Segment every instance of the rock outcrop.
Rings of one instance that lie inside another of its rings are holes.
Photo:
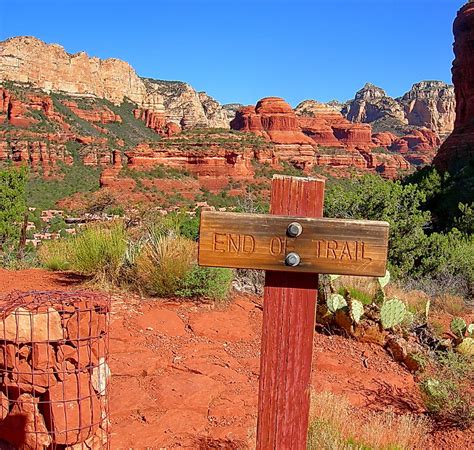
[[[373,145],[371,139],[371,129],[369,125],[353,124],[346,119],[332,107],[315,102],[308,102],[304,105],[299,105],[295,113],[289,104],[279,97],[268,97],[259,101],[255,107],[249,106],[240,109],[231,123],[231,129],[252,132],[276,144],[307,144],[350,148],[354,147],[369,148]],[[310,110],[310,116],[296,115]]]
[[[199,127],[224,128],[229,128],[227,115],[218,102],[203,92],[199,93],[187,83],[176,81],[170,81],[156,80],[147,78],[142,80],[144,80],[148,92],[163,99],[164,113],[168,120],[180,125],[183,129]]]
[[[453,86],[440,81],[423,81],[414,85],[405,95],[397,100],[403,107],[408,124],[415,126],[426,127],[444,137],[448,135],[453,131],[455,118],[455,95]]]
[[[343,108],[342,112],[348,120],[354,122],[371,123],[389,117],[397,120],[403,123],[408,123],[401,105],[394,99],[388,96],[384,90],[368,82],[363,88],[356,93],[354,100],[347,103]]]
[[[157,109],[162,109],[162,100],[159,96],[153,97],[153,94],[149,94],[143,81],[129,64],[118,59],[108,59],[104,60],[94,57],[90,57],[84,52],[73,54],[68,54],[62,46],[55,44],[47,44],[35,37],[14,37],[0,43],[0,80],[9,80],[26,83],[47,91],[61,91],[69,94],[92,95],[109,100],[119,105],[126,97],[139,105],[146,103],[156,105]]]
[[[453,29],[455,38],[454,49],[455,57],[452,70],[456,101],[456,120],[453,132],[443,144],[434,160],[434,165],[443,170],[457,170],[467,165],[474,160],[474,53],[473,49],[474,35],[474,5],[472,1],[461,8],[454,23]]]
[[[204,93],[198,93],[186,83],[162,81],[139,77],[133,68],[126,62],[113,58],[102,60],[96,57],[90,57],[84,52],[69,55],[62,46],[55,44],[47,44],[35,37],[14,37],[0,43],[0,81],[8,80],[20,83],[49,92],[62,92],[70,95],[103,98],[120,105],[125,99],[131,100],[138,108],[156,113],[163,113],[168,121],[172,121],[184,127],[206,127],[229,128],[227,115],[219,103]]]
[[[398,134],[408,131],[414,127],[427,128],[435,132],[442,138],[446,137],[453,130],[455,114],[455,99],[453,86],[440,81],[423,81],[413,85],[411,89],[400,98],[393,98],[387,95],[384,90],[370,83],[366,84],[356,95],[354,99],[346,103],[342,108],[342,112],[346,118],[353,122],[370,123],[376,132],[392,131]]]
[[[277,144],[314,144],[314,141],[303,133],[298,123],[298,119],[291,106],[282,99],[277,97],[267,97],[259,101],[255,107],[251,106],[244,107],[239,110],[231,124],[231,129],[252,132],[257,135],[262,136],[267,140]]]

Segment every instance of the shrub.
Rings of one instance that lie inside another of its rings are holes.
[[[230,269],[207,267],[202,267],[195,265],[186,275],[180,287],[176,293],[178,296],[187,298],[200,297],[215,300],[222,300],[226,298],[230,290],[233,277],[233,273]]]
[[[122,223],[113,223],[110,227],[98,226],[92,226],[88,228],[82,233],[70,241],[71,245],[71,268],[79,273],[94,277],[96,281],[116,283],[119,277],[121,267],[123,262],[127,244],[125,230]]]
[[[465,429],[469,427],[474,419],[474,409],[470,403],[470,399],[466,392],[462,391],[458,383],[452,380],[436,378],[428,378],[421,383],[421,392],[427,409],[436,420],[442,423]]]
[[[472,393],[470,384],[470,377],[474,370],[474,361],[471,357],[462,355],[451,351],[445,352],[438,352],[433,366],[429,368],[424,378],[420,383],[420,387],[425,405],[432,417],[437,421],[443,424],[458,427],[463,429],[471,426],[474,421],[474,407],[472,404]]]
[[[144,288],[144,290],[153,295],[164,296],[170,296],[175,295],[187,273],[188,273],[195,258],[195,242],[173,233],[165,235],[155,233],[151,233],[135,260],[136,282],[135,284],[138,289]]]
[[[70,268],[70,263],[71,257],[70,253],[71,247],[71,242],[67,240],[61,240],[47,241],[43,243],[38,250],[38,257],[42,265],[50,270],[56,271],[67,270]]]

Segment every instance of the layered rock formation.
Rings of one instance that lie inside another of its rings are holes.
[[[453,86],[440,81],[423,81],[413,85],[412,89],[403,96],[397,100],[403,107],[405,115],[409,125],[425,127],[436,132],[441,136],[446,136],[450,134],[454,127],[456,101]]]
[[[403,109],[397,101],[387,95],[384,90],[368,82],[361,90],[356,93],[355,98],[344,106],[342,112],[349,121],[356,122],[370,123],[389,117],[395,119],[403,123],[407,123]]]
[[[394,99],[386,94],[384,90],[368,82],[358,93],[353,100],[346,103],[342,109],[342,113],[350,120],[354,122],[371,123],[377,131],[394,131],[399,134],[413,127],[427,128],[435,132],[442,138],[447,136],[453,130],[455,114],[455,99],[453,86],[440,81],[423,81],[413,85],[410,91],[399,98]]]
[[[227,115],[219,103],[204,93],[197,93],[189,84],[178,82],[168,82],[139,77],[129,64],[121,60],[112,58],[104,60],[94,57],[90,57],[84,52],[69,54],[58,44],[47,44],[33,37],[16,37],[0,42],[0,81],[7,80],[23,83],[47,92],[54,91],[62,92],[70,95],[103,98],[119,105],[127,98],[141,109],[164,114],[167,120],[185,127],[211,127],[228,128]]]
[[[47,44],[33,37],[16,37],[0,42],[0,80],[9,80],[27,83],[47,91],[60,91],[71,94],[92,95],[110,100],[114,103],[121,103],[125,97],[140,105],[146,102],[162,109],[162,102],[160,96],[154,97],[148,93],[144,83],[129,64],[117,59],[109,59],[103,60],[93,57],[89,57],[84,51],[72,55],[66,52],[62,46],[55,44]]]
[[[268,97],[259,101],[255,107],[249,106],[240,109],[231,123],[231,128],[235,130],[252,132],[257,135],[262,136],[269,141],[278,144],[312,144],[315,142],[303,133],[298,123],[298,119],[291,106],[282,99],[277,97]]]
[[[301,106],[298,112],[311,110],[311,117],[297,115],[290,105],[280,98],[276,97],[268,97],[259,101],[255,107],[249,106],[240,109],[231,123],[231,129],[252,132],[276,144],[304,144],[354,148],[369,148],[373,145],[371,141],[371,130],[369,125],[352,124],[333,108],[316,102],[311,103]]]
[[[155,80],[147,78],[144,81],[148,92],[154,96],[161,96],[163,103],[163,112],[168,120],[180,125],[183,129],[196,127],[229,128],[227,115],[218,102],[203,92],[199,93],[187,83],[176,81],[171,81]]]
[[[435,158],[434,163],[437,167],[443,170],[457,170],[467,165],[474,160],[474,53],[473,49],[474,35],[474,3],[469,1],[458,13],[453,28],[455,38],[454,49],[455,57],[452,70],[456,99],[456,118],[454,131],[443,144]]]

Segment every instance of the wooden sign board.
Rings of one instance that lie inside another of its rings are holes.
[[[199,264],[203,266],[259,269],[275,271],[286,271],[367,276],[383,276],[386,270],[389,226],[387,222],[356,220],[300,218],[284,216],[220,212],[204,211],[201,215],[199,246]],[[299,236],[293,237],[289,234],[288,227],[291,223],[299,225]],[[288,265],[288,254],[295,257],[298,264],[294,266]]]

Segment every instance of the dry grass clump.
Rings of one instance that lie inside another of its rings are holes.
[[[97,284],[118,284],[127,245],[127,238],[123,223],[119,221],[106,225],[91,225],[85,228],[79,235],[72,238],[46,242],[40,248],[38,253],[40,261],[51,270],[71,270],[84,275],[92,277]]]
[[[430,297],[424,292],[420,290],[406,290],[396,285],[388,285],[386,289],[386,295],[390,298],[394,297],[399,299],[403,301],[411,312],[416,314],[420,314],[424,315],[426,311],[426,304],[430,301]]]
[[[313,395],[311,403],[310,424],[308,434],[308,450],[315,450],[376,449],[382,449],[393,448],[402,449],[425,448],[426,441],[429,430],[429,424],[426,419],[407,414],[403,415],[392,413],[370,413],[362,419],[351,407],[346,399],[328,392]]]
[[[464,299],[460,296],[453,295],[449,294],[445,294],[437,296],[433,299],[431,307],[434,312],[450,314],[449,315],[453,316],[459,316],[463,315],[466,311],[466,305]]]
[[[190,270],[196,254],[196,243],[179,235],[169,234],[167,235],[150,235],[150,238],[142,248],[135,260],[136,285],[141,286],[148,292],[154,295],[162,296],[173,295],[179,287],[181,282]]]
[[[50,270],[57,271],[62,271],[70,269],[70,259],[71,259],[69,242],[65,240],[55,240],[53,241],[46,241],[38,248],[38,258],[43,265]]]

